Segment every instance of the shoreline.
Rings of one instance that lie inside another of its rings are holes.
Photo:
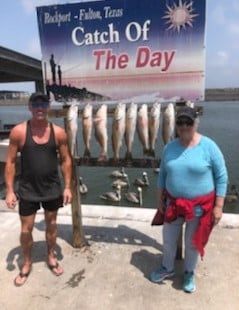
[[[239,88],[207,88],[209,89],[205,89],[205,99],[202,101],[194,101],[198,103],[203,102],[214,102],[221,101],[219,102],[226,101],[239,101]],[[12,106],[17,105],[21,106],[28,105],[28,97],[23,97],[25,98],[4,99],[0,98],[0,106]]]
[[[205,103],[205,102],[214,104],[218,102],[234,102],[238,101],[239,104],[239,97],[236,99],[218,99],[206,100],[206,99],[203,101],[195,101],[195,104],[198,104]],[[6,103],[5,101],[4,103],[0,102],[0,107],[17,106],[28,106],[28,102],[15,102],[9,101]],[[63,109],[63,106],[59,101],[59,105],[54,106],[50,106],[51,111],[52,110],[59,109]],[[97,103],[98,105],[98,102]]]

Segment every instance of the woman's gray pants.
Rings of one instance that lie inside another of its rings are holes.
[[[184,271],[191,272],[195,270],[199,254],[198,250],[195,247],[192,242],[192,238],[196,229],[197,229],[199,222],[199,218],[196,218],[190,221],[186,222],[183,217],[179,217],[174,222],[168,223],[164,222],[163,229],[163,254],[162,265],[169,271],[174,270],[174,266],[177,248],[177,243],[184,221],[186,224],[184,236],[185,249],[184,262]]]

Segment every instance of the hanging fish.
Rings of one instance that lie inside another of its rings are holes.
[[[93,108],[91,104],[89,103],[84,107],[82,115],[82,125],[83,139],[85,147],[84,154],[83,156],[86,157],[90,157],[90,145],[92,133],[93,119],[92,114],[93,116]]]
[[[150,108],[149,119],[149,155],[155,157],[155,144],[158,136],[158,132],[160,123],[160,118],[161,104],[159,103],[154,103],[151,109]]]
[[[137,117],[137,130],[140,142],[142,143],[143,147],[143,152],[146,156],[149,152],[149,142],[148,123],[148,108],[147,104],[143,104],[139,109]]]
[[[77,150],[76,146],[77,142],[78,121],[78,105],[74,104],[71,104],[67,112],[67,118],[66,116],[67,123],[67,127],[68,141],[71,155],[73,157],[77,156]]]
[[[163,114],[162,134],[162,136],[164,144],[166,144],[172,140],[175,136],[175,112],[173,103],[169,103],[166,108]]]
[[[112,129],[112,140],[113,156],[115,161],[119,159],[119,155],[121,146],[122,146],[122,142],[125,132],[125,127],[126,109],[126,105],[123,103],[118,103],[115,109],[113,118]]]
[[[132,146],[134,141],[134,137],[136,128],[137,116],[137,104],[132,102],[128,108],[126,114],[126,122],[125,139],[126,147],[127,149],[125,157],[128,160],[132,160]]]
[[[96,139],[100,146],[100,154],[98,158],[98,161],[106,161],[108,158],[108,145],[107,122],[107,106],[106,104],[102,104],[99,109],[98,109],[94,118],[94,122],[95,134]]]

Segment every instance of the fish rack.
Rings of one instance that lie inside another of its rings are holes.
[[[135,158],[131,160],[128,160],[121,158],[116,161],[112,158],[109,158],[108,160],[100,162],[99,163],[98,158],[85,158],[75,157],[74,160],[76,165],[81,166],[89,166],[93,167],[97,166],[104,167],[118,167],[139,168],[158,168],[160,163],[160,159],[149,159],[147,158],[143,159],[139,158]]]
[[[155,168],[159,167],[160,159],[152,158],[134,158],[130,159],[120,158],[117,160],[112,159],[114,158],[109,158],[103,161],[98,161],[98,157],[74,157],[74,161],[76,165],[81,166],[98,167],[96,166],[103,167],[111,167],[146,168]],[[54,109],[49,111],[49,116],[55,118],[64,118],[65,122],[65,127],[67,131],[66,121],[67,113],[69,105],[64,105],[62,109]],[[107,113],[107,117],[113,117],[116,108],[109,108],[108,106]],[[203,107],[197,106],[195,108],[199,116],[203,114]],[[83,114],[83,108],[78,108],[78,117],[81,117]],[[93,117],[97,113],[98,107],[93,109]],[[177,105],[177,103],[175,107],[176,111],[182,104]],[[164,112],[165,107],[162,107],[160,112]]]
[[[67,112],[70,105],[65,105],[60,109],[53,109],[48,112],[48,114],[50,117],[59,118],[63,118],[67,116]],[[203,107],[201,106],[196,106],[195,109],[198,115],[202,115],[203,113]],[[107,113],[108,116],[112,117],[114,113],[115,109],[116,108],[108,108]],[[83,112],[83,108],[79,108],[78,113],[78,117],[82,116]],[[98,107],[97,108],[93,108],[93,115],[95,115],[97,111]],[[177,112],[177,110],[181,105],[176,104],[175,108]],[[165,108],[166,107],[161,107],[161,112],[163,112]]]

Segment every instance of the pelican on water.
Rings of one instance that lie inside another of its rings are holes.
[[[134,184],[140,186],[149,186],[149,182],[147,174],[147,172],[143,172],[142,174],[142,178],[139,178],[135,179]]]
[[[137,189],[138,192],[137,193],[135,192],[126,192],[125,195],[126,200],[133,203],[138,204],[139,204],[140,208],[143,204],[142,192],[142,188],[140,187],[139,187]]]
[[[239,194],[235,185],[231,185],[230,190],[228,190],[228,191],[225,198],[225,202],[237,202],[239,198]]]
[[[115,191],[116,192],[108,192],[104,193],[99,196],[101,199],[109,201],[113,201],[117,202],[121,200],[121,187],[122,186],[118,185]]]
[[[114,182],[113,180],[112,187],[116,188],[119,184],[121,187],[121,188],[124,187],[129,187],[130,185],[128,176],[127,174],[124,178],[116,179]]]
[[[83,181],[82,177],[79,177],[79,188],[80,194],[86,194],[88,192],[88,188],[87,188],[86,184],[83,183]]]
[[[127,174],[125,172],[124,167],[120,167],[122,168],[119,170],[115,170],[111,172],[110,176],[113,177],[123,178],[127,176]]]

